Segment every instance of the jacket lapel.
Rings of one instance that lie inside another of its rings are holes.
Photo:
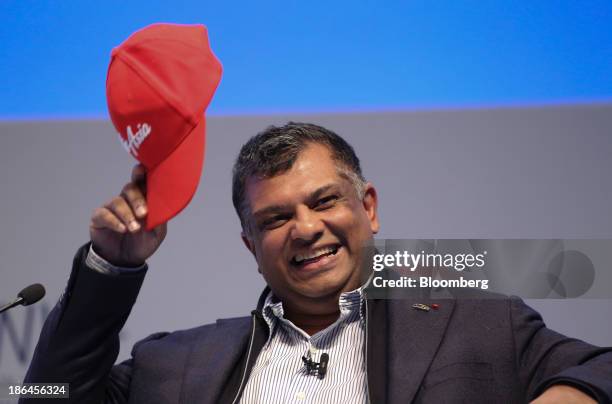
[[[218,321],[213,331],[207,330],[192,341],[192,350],[185,366],[185,371],[180,398],[180,403],[215,403],[217,398],[221,393],[237,363],[241,360],[249,340],[249,331],[251,327],[251,319],[246,317],[234,319]]]
[[[452,314],[454,306],[454,299],[435,299],[427,300],[421,299],[387,300],[387,315],[387,335],[388,339],[387,354],[387,378],[388,382],[387,391],[387,397],[390,404],[411,402],[417,393],[424,377],[437,351],[446,330],[449,319]],[[416,303],[439,304],[439,309],[427,311],[417,310],[411,306]]]

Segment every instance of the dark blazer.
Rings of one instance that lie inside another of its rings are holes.
[[[561,335],[546,328],[540,316],[518,298],[488,299],[415,299],[366,300],[366,365],[370,402],[377,403],[523,403],[534,398],[552,384],[561,383],[575,386],[605,403],[612,402],[612,350],[599,348]],[[77,252],[66,291],[47,319],[24,382],[70,382],[70,400],[57,401],[64,403],[230,403],[238,401],[253,365],[267,337],[267,326],[256,309],[250,317],[230,319],[184,331],[155,334],[133,346],[131,359],[113,366],[119,350],[118,334],[129,314],[144,278],[144,272],[130,275],[108,276],[89,269],[83,264],[88,250],[88,244]],[[414,302],[440,304],[439,309],[428,312],[412,309]]]

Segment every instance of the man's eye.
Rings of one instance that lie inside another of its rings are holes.
[[[261,228],[264,229],[272,229],[280,226],[285,223],[288,219],[289,218],[285,215],[278,215],[274,216],[264,220],[261,224]]]
[[[318,200],[314,208],[317,210],[324,210],[330,208],[334,206],[338,199],[337,195],[332,195],[325,197]]]

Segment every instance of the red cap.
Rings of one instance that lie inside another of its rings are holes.
[[[169,220],[185,208],[192,198],[198,186],[203,166],[205,142],[205,120],[204,113],[211,100],[221,78],[222,66],[210,49],[205,26],[198,25],[154,24],[137,31],[112,51],[106,84],[107,100],[110,116],[124,146],[147,170],[147,201],[148,213],[146,226],[148,230]]]

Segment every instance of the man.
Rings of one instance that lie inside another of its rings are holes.
[[[91,242],[77,253],[66,292],[48,318],[25,381],[30,382],[70,382],[71,402],[145,403],[368,402],[378,403],[431,402],[578,403],[609,402],[612,395],[612,352],[546,330],[540,316],[517,299],[473,300],[445,300],[434,313],[412,310],[412,301],[367,299],[359,278],[364,248],[379,229],[376,189],[364,180],[357,157],[350,145],[333,132],[312,124],[290,123],[281,127],[271,127],[248,141],[241,150],[233,172],[233,202],[242,223],[242,240],[253,256],[268,285],[251,317],[226,320],[189,330],[154,335],[134,346],[130,360],[114,366],[118,350],[118,335],[137,296],[147,268],[145,262],[157,249],[166,235],[165,223],[149,231],[142,229],[147,212],[143,183],[145,172],[138,166],[121,194],[93,213],[90,228]]]

